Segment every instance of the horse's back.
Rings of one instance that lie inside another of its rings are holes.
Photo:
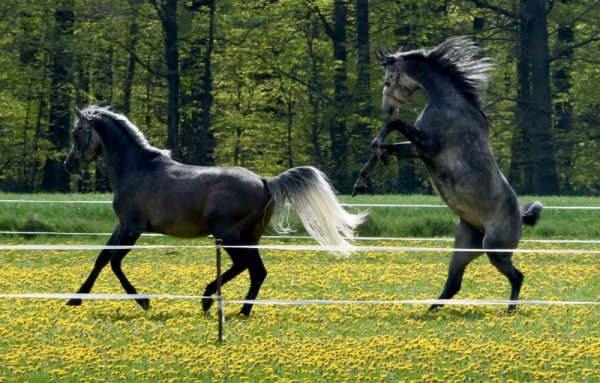
[[[245,221],[254,219],[264,211],[269,200],[268,193],[260,176],[246,169],[239,167],[206,167],[186,165],[171,161],[165,161],[132,181],[131,187],[137,190],[134,196],[129,197],[130,201],[128,208],[137,210],[137,214],[145,218],[145,230],[169,235],[185,237],[196,237],[213,233],[215,226],[223,224],[243,226]]]

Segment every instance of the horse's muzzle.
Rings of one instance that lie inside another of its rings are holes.
[[[80,170],[80,162],[76,155],[72,152],[70,152],[64,162],[64,166],[65,170],[71,174],[78,174]]]

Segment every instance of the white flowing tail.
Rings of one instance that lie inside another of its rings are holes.
[[[286,226],[288,212],[284,208],[286,199],[290,202],[310,236],[322,245],[331,246],[351,246],[348,240],[353,240],[355,236],[355,228],[364,221],[366,213],[353,214],[346,212],[339,203],[327,178],[323,173],[314,167],[304,166],[290,169],[266,182],[274,200],[275,209],[273,217],[273,225],[278,232],[284,232],[289,230]]]

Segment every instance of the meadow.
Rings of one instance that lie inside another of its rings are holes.
[[[239,304],[226,303],[225,342],[217,344],[216,311],[203,314],[199,300],[156,299],[146,313],[133,301],[88,300],[80,307],[67,307],[62,300],[0,299],[0,382],[201,382],[456,382],[471,381],[504,382],[562,381],[587,382],[600,381],[600,306],[519,306],[515,314],[507,315],[503,306],[449,306],[429,315],[423,305],[372,305],[290,306],[256,305],[250,318],[238,318]],[[321,251],[296,251],[287,249],[261,251],[269,273],[258,299],[396,300],[437,298],[445,280],[450,253],[429,251],[359,252],[345,258]],[[527,252],[515,254],[515,264],[525,275],[522,300],[600,301],[600,254],[568,253],[567,249],[600,250],[599,243],[523,242],[522,249],[557,249],[558,253],[546,254]],[[74,292],[90,271],[98,251],[69,250],[33,251],[4,250],[0,252],[0,294]],[[140,292],[152,294],[201,295],[206,284],[215,277],[214,249],[138,249],[126,256],[123,268]],[[0,231],[110,232],[116,221],[109,205],[57,204],[0,204]],[[449,237],[456,220],[445,208],[413,209],[371,208],[373,214],[359,235],[385,237]],[[524,239],[600,239],[600,210],[545,210],[538,226],[524,230]],[[482,256],[469,266],[458,299],[508,299],[509,283]],[[104,244],[105,236],[2,235],[0,244]],[[346,203],[441,203],[434,196],[363,196],[353,199],[340,197]],[[450,247],[450,242],[407,240],[359,241],[364,246],[401,246]],[[110,200],[110,196],[86,195],[45,195],[23,196],[0,194],[0,199]],[[224,300],[243,299],[249,282],[244,274],[223,287]],[[600,206],[600,199],[555,197],[541,200],[548,206]],[[100,276],[93,293],[123,293],[118,282],[108,267]],[[163,237],[142,237],[138,244],[211,245],[211,239],[181,240]],[[267,238],[262,244],[314,244],[307,240]]]

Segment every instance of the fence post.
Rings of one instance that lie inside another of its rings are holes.
[[[215,298],[217,302],[218,328],[218,344],[222,344],[223,340],[223,333],[224,311],[224,304],[221,289],[222,285],[221,270],[221,263],[222,241],[221,239],[215,239],[216,247],[216,268],[217,272],[216,281],[217,292]]]

